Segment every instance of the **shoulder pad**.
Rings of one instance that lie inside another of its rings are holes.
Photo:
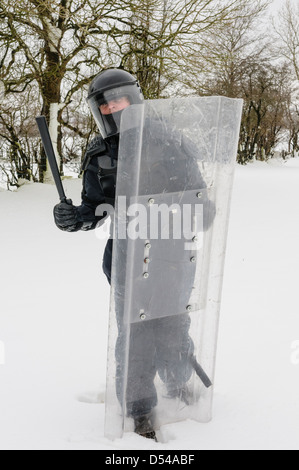
[[[87,149],[86,153],[91,155],[94,156],[94,155],[99,153],[106,149],[106,145],[103,139],[100,135],[99,135],[92,139],[87,148]]]
[[[98,136],[92,139],[90,143],[89,143],[85,154],[84,159],[82,166],[82,171],[84,171],[87,167],[89,165],[90,161],[93,157],[97,156],[101,153],[106,150],[106,145],[103,139],[99,134]]]

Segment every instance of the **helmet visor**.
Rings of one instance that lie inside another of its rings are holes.
[[[90,97],[87,100],[92,113],[101,134],[104,139],[117,134],[120,132],[120,122],[122,111],[129,106],[134,103],[131,96],[133,87],[131,85],[127,85],[94,94]]]

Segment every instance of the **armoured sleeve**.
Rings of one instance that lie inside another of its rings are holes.
[[[101,204],[105,202],[105,198],[98,178],[98,170],[97,157],[105,147],[103,141],[99,136],[98,138],[93,139],[88,147],[83,165],[84,172],[83,177],[82,201],[80,206],[77,209],[77,213],[78,221],[83,223],[82,230],[91,230],[95,228],[98,222],[104,218],[105,216],[100,217],[95,215],[96,208]]]

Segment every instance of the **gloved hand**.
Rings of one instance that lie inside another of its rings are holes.
[[[61,230],[69,232],[75,232],[81,229],[82,225],[82,222],[79,222],[78,219],[76,207],[75,207],[69,198],[66,202],[62,202],[58,204],[54,207],[54,218],[56,226]]]

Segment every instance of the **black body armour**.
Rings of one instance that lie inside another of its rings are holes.
[[[115,192],[117,169],[117,160],[111,159],[111,156],[104,155],[97,157],[98,171],[98,176],[100,185],[105,198],[105,202],[114,206],[115,200]]]
[[[93,200],[97,199],[97,200],[114,206],[115,200],[115,191],[117,171],[118,145],[118,137],[113,137],[105,141],[99,136],[92,140],[88,147],[82,169],[84,173],[89,172],[96,173],[99,186],[98,188],[93,187],[91,188],[89,183],[89,179],[85,177],[83,184],[83,200],[89,199],[91,194]],[[95,198],[94,192],[97,188],[98,193],[98,197]]]

